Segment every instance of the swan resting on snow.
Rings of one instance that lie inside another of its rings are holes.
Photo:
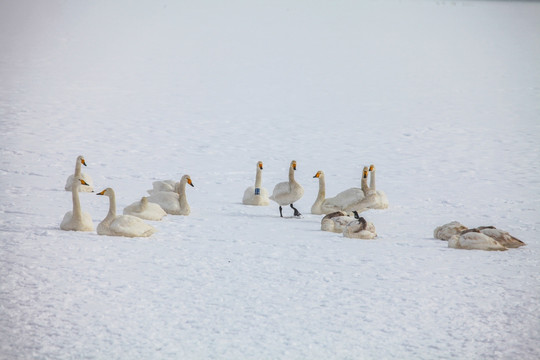
[[[347,225],[355,220],[355,218],[348,216],[346,212],[342,211],[339,211],[328,214],[322,218],[321,223],[321,230],[324,231],[334,232],[338,233],[342,233],[344,229]]]
[[[94,226],[90,214],[81,210],[81,206],[79,196],[79,188],[82,186],[89,186],[84,180],[80,179],[74,179],[71,188],[72,194],[73,210],[66,213],[60,225],[60,229],[68,231],[94,231]]]
[[[464,231],[459,235],[453,235],[448,241],[448,247],[458,249],[478,250],[499,251],[504,251],[508,249],[502,245],[494,239],[482,233],[476,229],[470,229]]]
[[[182,215],[186,216],[190,214],[191,210],[187,200],[185,191],[187,183],[194,188],[193,183],[189,175],[184,175],[176,186],[176,192],[166,191],[162,191],[154,192],[148,197],[148,201],[154,203],[159,204],[167,214],[176,215]]]
[[[502,245],[508,248],[515,248],[526,245],[524,242],[516,238],[505,231],[498,229],[493,226],[483,226],[475,228],[483,234],[488,236],[492,238]]]
[[[114,190],[111,188],[106,188],[106,189],[96,194],[99,195],[104,195],[109,197],[109,210],[107,216],[98,224],[97,231],[99,235],[133,237],[148,237],[155,233],[156,229],[139,218],[131,215],[116,215],[116,202]]]
[[[375,165],[371,164],[369,168],[370,176],[370,182],[369,189],[376,192],[376,201],[372,208],[373,209],[384,209],[388,208],[389,204],[388,199],[385,193],[382,191],[376,189],[376,172]]]
[[[257,161],[255,185],[254,186],[250,186],[245,190],[243,198],[242,203],[246,205],[263,206],[269,205],[268,191],[262,187],[262,175],[263,165],[262,161]]]
[[[87,167],[84,157],[81,155],[79,155],[76,160],[75,170],[74,174],[70,175],[67,179],[65,186],[65,191],[71,191],[75,179],[81,179],[85,181],[88,185],[81,187],[79,187],[79,191],[84,192],[93,192],[93,182],[90,176],[86,174],[81,172],[81,164]]]
[[[274,187],[272,196],[269,198],[279,204],[280,216],[283,217],[282,212],[282,206],[289,205],[294,211],[294,217],[300,217],[301,213],[295,208],[293,204],[303,196],[304,190],[302,186],[295,180],[294,175],[296,168],[297,162],[294,160],[292,160],[289,169],[289,181],[279,183]]]
[[[359,217],[356,211],[354,213],[357,220],[349,223],[345,228],[343,232],[344,237],[352,238],[365,239],[374,239],[377,235],[375,227],[373,223],[366,221],[363,217]]]
[[[142,219],[155,221],[159,221],[168,214],[163,210],[159,204],[149,202],[147,197],[142,197],[140,201],[137,201],[128,206],[124,208],[123,213],[125,215],[130,215],[135,216]]]
[[[319,182],[319,189],[317,197],[311,208],[311,214],[329,214],[335,212],[344,210],[351,205],[358,202],[363,199],[368,188],[367,184],[367,180],[362,179],[362,188],[351,188],[344,191],[331,198],[325,198],[326,194],[325,189],[325,175],[323,171],[318,171],[313,178],[318,178]]]
[[[461,234],[461,232],[469,229],[457,221],[452,221],[452,222],[445,224],[435,228],[433,234],[434,238],[442,240],[448,241],[452,236]]]

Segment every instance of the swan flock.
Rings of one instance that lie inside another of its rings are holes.
[[[311,213],[317,215],[325,215],[321,220],[321,230],[336,233],[341,233],[344,237],[369,240],[377,238],[376,226],[358,214],[371,209],[386,209],[390,206],[386,194],[376,187],[376,169],[374,164],[363,168],[359,187],[351,187],[330,198],[326,198],[326,181],[325,174],[321,169],[312,177],[318,180],[319,188],[315,201],[311,207]],[[187,216],[192,212],[186,196],[186,185],[194,187],[190,175],[184,174],[178,182],[171,180],[154,181],[148,195],[124,208],[123,215],[116,215],[116,196],[114,190],[109,187],[96,194],[109,197],[109,210],[106,216],[98,225],[96,231],[98,235],[133,237],[149,237],[158,230],[144,221],[161,221],[166,215],[178,215]],[[508,233],[493,226],[482,226],[470,229],[456,221],[436,227],[433,232],[433,237],[447,242],[449,248],[476,250],[504,250],[521,247],[527,244]],[[252,206],[267,206],[271,200],[279,205],[279,216],[283,218],[283,206],[289,206],[293,211],[293,217],[301,218],[303,214],[293,205],[304,196],[304,189],[296,179],[297,161],[293,160],[289,164],[287,181],[280,182],[274,186],[271,196],[262,184],[263,161],[256,162],[255,183],[245,189],[241,204]],[[60,225],[60,230],[71,231],[94,231],[94,225],[90,213],[82,211],[79,193],[94,192],[92,178],[81,171],[81,166],[87,166],[84,156],[80,155],[76,158],[75,171],[66,179],[65,190],[71,192],[73,209],[65,214]]]

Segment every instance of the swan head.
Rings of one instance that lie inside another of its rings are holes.
[[[369,170],[370,172],[375,171],[375,165],[371,164],[369,168]]]
[[[297,164],[295,160],[294,159],[291,163],[291,165],[290,165],[293,170],[296,170]]]
[[[145,197],[142,197],[140,202],[143,206],[144,205],[148,204],[148,197],[144,196]]]
[[[189,175],[185,175],[182,177],[182,181],[186,182],[188,184],[193,187],[194,187],[193,183]]]
[[[263,170],[263,163],[262,161],[258,161],[257,166],[258,169]]]
[[[319,178],[324,177],[324,173],[323,171],[319,171],[312,177],[315,178]]]
[[[75,185],[78,186],[82,185],[86,186],[90,186],[87,182],[82,179],[77,179],[75,180],[74,181]]]
[[[114,196],[114,192],[112,188],[106,188],[106,189],[96,194],[97,195],[101,195],[110,196],[108,197]]]
[[[78,159],[76,160],[85,166],[87,166],[87,165],[83,156],[81,155],[80,155],[76,158]]]
[[[365,166],[363,170],[363,178],[366,179],[367,179],[368,175],[368,173],[369,171],[367,166]]]

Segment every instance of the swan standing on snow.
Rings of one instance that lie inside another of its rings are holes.
[[[133,237],[148,237],[155,233],[156,229],[150,225],[147,224],[139,218],[131,215],[116,215],[116,205],[115,194],[112,188],[108,188],[96,194],[99,195],[104,195],[109,197],[109,210],[107,215],[102,222],[98,224],[97,231],[99,235]]]
[[[311,209],[311,214],[329,214],[333,212],[345,210],[347,207],[360,201],[365,197],[365,193],[368,189],[367,180],[362,180],[362,188],[351,188],[344,191],[331,198],[325,198],[325,176],[323,171],[318,171],[314,177],[319,179],[319,191],[316,199]]]
[[[263,165],[262,161],[257,161],[255,185],[249,187],[245,190],[242,202],[247,205],[264,206],[269,205],[268,191],[262,187],[262,175]]]
[[[137,201],[128,206],[124,208],[123,213],[125,215],[130,215],[135,216],[142,219],[155,221],[159,221],[168,214],[163,210],[159,204],[149,202],[147,197],[142,197],[140,201]]]
[[[469,229],[457,221],[452,221],[452,222],[445,224],[435,228],[433,234],[434,238],[447,241],[454,235],[460,235],[464,231]]]
[[[60,225],[60,229],[68,231],[94,231],[94,226],[90,214],[81,210],[81,206],[78,192],[81,186],[89,186],[84,180],[78,179],[74,179],[71,188],[72,194],[73,210],[66,213]]]
[[[79,155],[76,160],[75,170],[74,174],[70,175],[67,179],[65,187],[65,191],[71,191],[73,183],[74,183],[74,179],[81,179],[85,181],[89,186],[79,187],[79,191],[86,192],[93,192],[93,182],[90,176],[86,174],[81,172],[81,164],[87,167],[84,157],[81,155]]]
[[[352,238],[367,239],[374,239],[377,235],[375,227],[373,223],[366,221],[363,217],[359,217],[356,211],[354,213],[357,221],[349,223],[345,228],[343,232],[344,237]]]
[[[292,160],[289,169],[289,181],[279,183],[274,187],[272,196],[269,198],[279,204],[280,216],[283,217],[282,212],[282,206],[289,205],[294,211],[294,217],[300,217],[301,213],[295,208],[293,204],[303,196],[304,190],[302,186],[298,183],[296,181],[294,177],[294,173],[296,169],[296,161]]]
[[[191,179],[189,175],[183,175],[181,180],[176,186],[175,192],[165,191],[153,192],[148,198],[148,202],[156,203],[160,205],[166,213],[173,215],[182,215],[186,216],[190,214],[190,207],[187,201],[185,190],[187,184],[194,187]]]
[[[376,193],[376,201],[373,207],[371,208],[376,209],[384,209],[388,208],[389,204],[387,197],[385,193],[381,191],[376,189],[376,172],[375,165],[371,164],[369,168],[370,176],[370,185],[369,187],[371,191],[375,191]]]
[[[448,241],[448,247],[451,248],[461,249],[476,250],[501,251],[507,250],[507,248],[502,245],[494,239],[480,232],[476,229],[470,229],[464,231],[459,235],[453,235]]]

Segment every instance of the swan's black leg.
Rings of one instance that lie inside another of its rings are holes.
[[[292,205],[294,204],[290,204],[290,206],[294,211],[294,216],[301,216],[301,213]]]
[[[279,208],[280,212],[280,217],[283,217],[282,212],[282,208],[280,204]]]

